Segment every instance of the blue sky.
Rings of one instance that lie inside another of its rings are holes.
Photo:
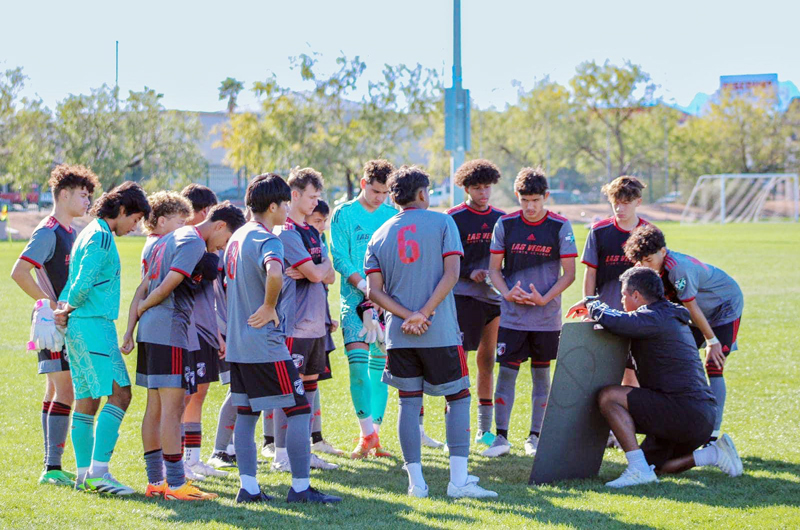
[[[124,93],[148,86],[163,93],[166,107],[205,111],[223,110],[216,88],[229,75],[250,84],[274,71],[281,83],[302,90],[298,75],[289,69],[288,56],[315,51],[323,54],[322,64],[330,69],[337,54],[358,55],[367,63],[367,77],[378,77],[383,63],[419,63],[441,71],[449,83],[452,60],[452,0],[407,0],[390,2],[378,0],[222,2],[139,1],[135,2],[10,2],[1,7],[0,69],[22,66],[29,79],[25,95],[38,94],[51,107],[70,93],[84,93],[103,83],[114,84],[114,41],[120,40],[120,86]],[[501,106],[516,99],[515,79],[528,88],[545,76],[565,84],[581,61],[592,59],[619,62],[627,59],[642,65],[667,99],[686,106],[697,92],[713,92],[724,74],[777,73],[780,80],[800,83],[800,65],[796,42],[800,2],[767,0],[757,2],[705,0],[663,2],[566,0],[562,1],[462,0],[464,84],[480,107]],[[245,93],[241,104],[253,107],[253,97]]]

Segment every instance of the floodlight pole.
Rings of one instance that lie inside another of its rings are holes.
[[[451,206],[463,201],[464,195],[463,190],[455,185],[453,177],[457,169],[464,163],[466,151],[470,150],[470,110],[469,91],[463,89],[462,82],[461,47],[461,0],[454,0],[453,23],[453,67],[452,71],[453,87],[445,90],[445,149],[451,152],[450,190]]]

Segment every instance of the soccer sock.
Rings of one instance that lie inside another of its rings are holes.
[[[451,455],[449,459],[450,481],[454,486],[461,487],[466,485],[468,478],[468,456],[453,456]]]
[[[263,411],[262,425],[264,444],[274,443],[276,434],[274,426],[275,424],[275,409],[268,409]]]
[[[718,459],[718,449],[714,444],[710,444],[693,452],[693,456],[696,466],[700,467],[705,466],[712,466],[716,464]]]
[[[724,409],[726,398],[726,384],[723,376],[717,377],[709,377],[709,383],[713,394],[717,402],[717,408],[715,421],[713,438],[718,438],[723,418]]]
[[[320,390],[318,387],[313,403],[311,403],[311,412],[312,416],[311,425],[311,435],[312,443],[316,443],[323,440],[322,433],[322,423]]]
[[[184,467],[181,453],[176,454],[163,454],[163,458],[166,468],[166,479],[169,488],[174,490],[184,485],[186,481]]]
[[[311,406],[311,411],[313,408],[313,403],[316,399],[316,396],[318,387],[318,383],[315,379],[314,381],[304,381],[303,384],[307,401]],[[311,433],[311,428],[313,421],[313,414],[309,413],[309,433]]]
[[[192,465],[198,463],[200,459],[202,436],[202,427],[201,423],[193,422],[184,423],[185,427],[185,443],[184,458],[187,464]]]
[[[512,411],[515,398],[515,387],[518,371],[501,365],[498,374],[495,393],[495,422],[498,435],[502,435],[507,438],[507,434],[511,412]]]
[[[49,446],[48,441],[48,418],[49,412],[52,402],[48,401],[42,401],[42,413],[41,417],[43,437],[44,443],[44,464],[47,465],[48,459],[48,450]]]
[[[231,394],[229,390],[220,409],[215,439],[214,452],[226,452],[228,444],[231,442],[231,438],[233,434],[237,413],[236,407],[233,406]]]
[[[400,391],[398,428],[398,432],[401,448],[406,465],[421,462],[421,441],[418,418],[419,418],[419,411],[422,406],[422,391],[412,392]]]
[[[426,484],[422,470],[421,462],[417,462],[413,463],[409,463],[405,465],[406,470],[408,475],[409,481],[410,486],[417,486],[425,488]]]
[[[165,480],[164,473],[164,463],[163,454],[161,449],[144,452],[144,456],[147,478],[149,483],[155,485],[159,485]]]
[[[258,493],[258,490],[252,491],[245,486],[246,482],[244,476],[252,477],[254,481],[257,473],[257,448],[254,439],[255,431],[258,421],[260,413],[254,411],[248,407],[237,407],[237,417],[235,425],[234,442],[236,449],[238,470],[242,479],[242,485],[249,493],[253,494]]]
[[[494,408],[492,399],[480,399],[478,409],[478,430],[481,432],[489,432],[491,431]]]
[[[354,408],[358,419],[361,420],[371,416],[371,400],[369,374],[368,365],[369,351],[361,349],[354,349],[347,352],[349,368],[350,384],[350,393]],[[366,432],[362,423],[362,435],[366,436],[372,432]],[[370,419],[370,430],[372,422]]]
[[[388,399],[388,385],[382,381],[382,377],[386,363],[386,355],[374,344],[370,345],[368,369],[369,368],[370,401],[371,409],[371,414],[374,424],[381,425],[383,420]]]
[[[242,474],[240,474],[240,479],[241,487],[247,491],[250,495],[256,495],[260,493],[260,487],[256,477]]]
[[[111,458],[119,436],[119,429],[122,421],[125,415],[125,411],[107,402],[99,414],[95,434],[92,469],[89,474],[93,477],[102,475],[95,475],[101,471],[97,468],[102,468],[104,463],[107,471],[107,465]],[[98,462],[97,466],[94,462]]]
[[[636,469],[642,472],[648,473],[651,471],[644,454],[641,449],[637,449],[637,450],[626,452],[625,455],[629,465],[629,467]]]
[[[62,458],[70,424],[70,418],[71,406],[52,401],[47,419],[47,451],[46,455],[47,461],[47,470],[61,469]]]
[[[446,396],[448,413],[446,415],[446,427],[447,443],[451,457],[467,457],[469,453],[470,439],[470,411],[471,395],[467,388],[456,394]],[[462,487],[463,483],[454,482],[455,485]]]
[[[287,419],[286,447],[291,469],[293,488],[297,491],[303,491],[308,488],[308,481],[310,473],[310,438],[308,412],[301,414],[295,414]],[[306,479],[302,481],[296,484],[296,479]]]
[[[374,434],[375,430],[371,415],[366,417],[358,419],[361,432],[361,436],[364,437]]]
[[[79,478],[83,478],[88,471],[91,464],[95,437],[94,430],[94,416],[77,412],[74,412],[71,430],[71,437],[76,461],[77,473]]]
[[[287,442],[288,420],[286,415],[282,409],[273,409],[274,415],[273,424],[275,440],[275,448],[287,448]]]
[[[550,366],[535,366],[531,363],[532,381],[532,407],[531,424],[530,431],[538,436],[541,431],[544,415],[546,409],[550,388]]]
[[[181,443],[181,452],[185,454],[185,442],[186,426],[182,421],[180,425]]]

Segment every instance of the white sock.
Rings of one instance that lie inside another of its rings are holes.
[[[86,478],[90,468],[86,467],[80,467],[76,469],[77,480],[79,483],[83,481]]]
[[[92,460],[92,464],[88,471],[88,478],[98,478],[109,472],[108,471],[109,462],[99,462],[95,460]]]
[[[363,419],[359,419],[359,421],[362,437],[366,437],[372,434],[375,430],[373,426],[373,422],[371,416],[369,416]]]
[[[260,487],[256,478],[257,477],[246,475],[240,475],[241,487],[246,490],[249,494],[254,495],[258,494],[260,491]]]
[[[712,444],[694,451],[693,456],[696,466],[700,467],[705,466],[712,466],[716,464],[718,459],[718,448]]]
[[[468,476],[468,457],[450,456],[449,460],[450,464],[449,468],[450,470],[450,482],[457,487],[462,487],[466,485]]]
[[[424,427],[421,423],[419,426],[419,429],[421,437],[425,435],[425,432]]]
[[[184,459],[187,464],[191,465],[198,464],[200,457],[200,448],[185,448],[184,453]]]
[[[235,447],[233,443],[232,443],[227,446],[226,451],[227,454],[232,456],[236,454],[235,449]]]
[[[645,473],[649,473],[651,470],[648,464],[644,454],[642,450],[638,448],[638,450],[627,452],[625,454],[628,461],[629,467],[633,468]]]
[[[285,447],[281,448],[276,447],[275,452],[274,461],[288,461],[288,455],[287,450]]]
[[[410,463],[405,465],[409,480],[410,486],[418,486],[424,489],[426,486],[422,471],[421,463]]]
[[[296,478],[292,477],[292,488],[296,492],[302,492],[306,490],[310,487],[310,478]]]
[[[373,422],[373,426],[374,432],[375,432],[379,434],[380,428],[380,424],[374,424]]]

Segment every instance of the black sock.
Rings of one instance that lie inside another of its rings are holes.
[[[60,465],[49,465],[47,466],[46,467],[46,471],[61,470],[62,470],[62,466]]]
[[[506,429],[497,429],[497,433],[496,431],[497,436],[502,436],[507,439],[508,437],[508,430]]]
[[[275,443],[274,442],[274,437],[272,436],[264,436],[264,442],[263,444],[264,446]]]
[[[312,431],[311,436],[312,443],[317,443],[322,441],[323,440],[322,433],[320,432],[313,432]]]

